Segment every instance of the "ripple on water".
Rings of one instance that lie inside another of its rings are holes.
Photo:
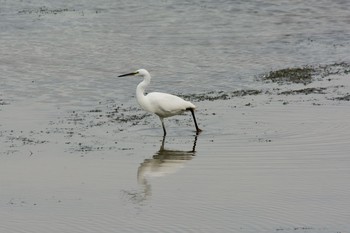
[[[199,142],[200,148],[207,153],[198,152],[196,163],[199,174],[205,176],[210,184],[212,190],[220,190],[223,194],[219,194],[220,198],[239,213],[242,221],[250,222],[255,219],[254,224],[262,229],[278,224],[284,229],[296,227],[301,230],[303,226],[310,227],[317,232],[323,221],[331,225],[340,223],[345,221],[343,215],[348,208],[349,204],[346,197],[349,193],[349,189],[344,185],[349,174],[350,159],[348,153],[350,149],[348,142],[350,135],[350,127],[348,118],[350,111],[347,106],[317,106],[296,104],[287,107],[270,105],[264,105],[253,108],[238,108],[220,120],[222,128],[222,134],[214,129],[215,137],[204,131],[201,140],[209,142],[204,145]],[[211,176],[205,175],[210,171]]]

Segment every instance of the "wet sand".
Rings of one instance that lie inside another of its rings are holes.
[[[296,82],[283,78],[281,82],[267,81],[268,74],[260,75],[253,89],[201,93],[183,96],[197,104],[197,119],[203,131],[196,137],[191,116],[185,115],[167,119],[168,136],[163,140],[159,119],[142,111],[132,102],[124,104],[111,100],[103,100],[81,108],[60,109],[49,103],[27,100],[12,102],[1,96],[0,114],[1,118],[0,131],[1,148],[0,155],[0,206],[1,232],[218,232],[345,232],[349,228],[350,190],[347,184],[350,177],[350,135],[348,90],[350,86],[349,65],[332,64],[324,71],[312,74],[312,79],[307,82]]]

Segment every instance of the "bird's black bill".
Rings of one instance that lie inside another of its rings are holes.
[[[135,75],[139,72],[132,72],[134,73],[129,73],[121,75],[120,75],[117,77],[122,77]]]

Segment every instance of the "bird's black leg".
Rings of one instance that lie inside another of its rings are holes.
[[[166,131],[163,118],[160,117],[161,122],[162,124],[164,135],[163,134],[164,138],[166,135]]]
[[[197,134],[201,132],[203,130],[199,129],[199,128],[197,124],[196,117],[195,119],[194,109],[190,108],[189,110],[191,111],[195,125],[196,129],[196,132]]]

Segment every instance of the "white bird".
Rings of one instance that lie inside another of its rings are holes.
[[[196,106],[190,102],[186,101],[181,98],[177,96],[165,93],[157,92],[153,92],[146,95],[144,93],[151,80],[151,76],[147,70],[143,69],[140,69],[135,72],[124,74],[117,77],[132,76],[137,75],[142,77],[145,79],[140,83],[139,83],[136,89],[136,97],[139,104],[144,110],[149,112],[154,113],[160,118],[162,124],[164,135],[166,135],[166,130],[164,124],[164,118],[170,117],[172,116],[181,114],[186,111],[191,111],[195,125],[197,134],[202,131],[198,127],[194,112]]]

